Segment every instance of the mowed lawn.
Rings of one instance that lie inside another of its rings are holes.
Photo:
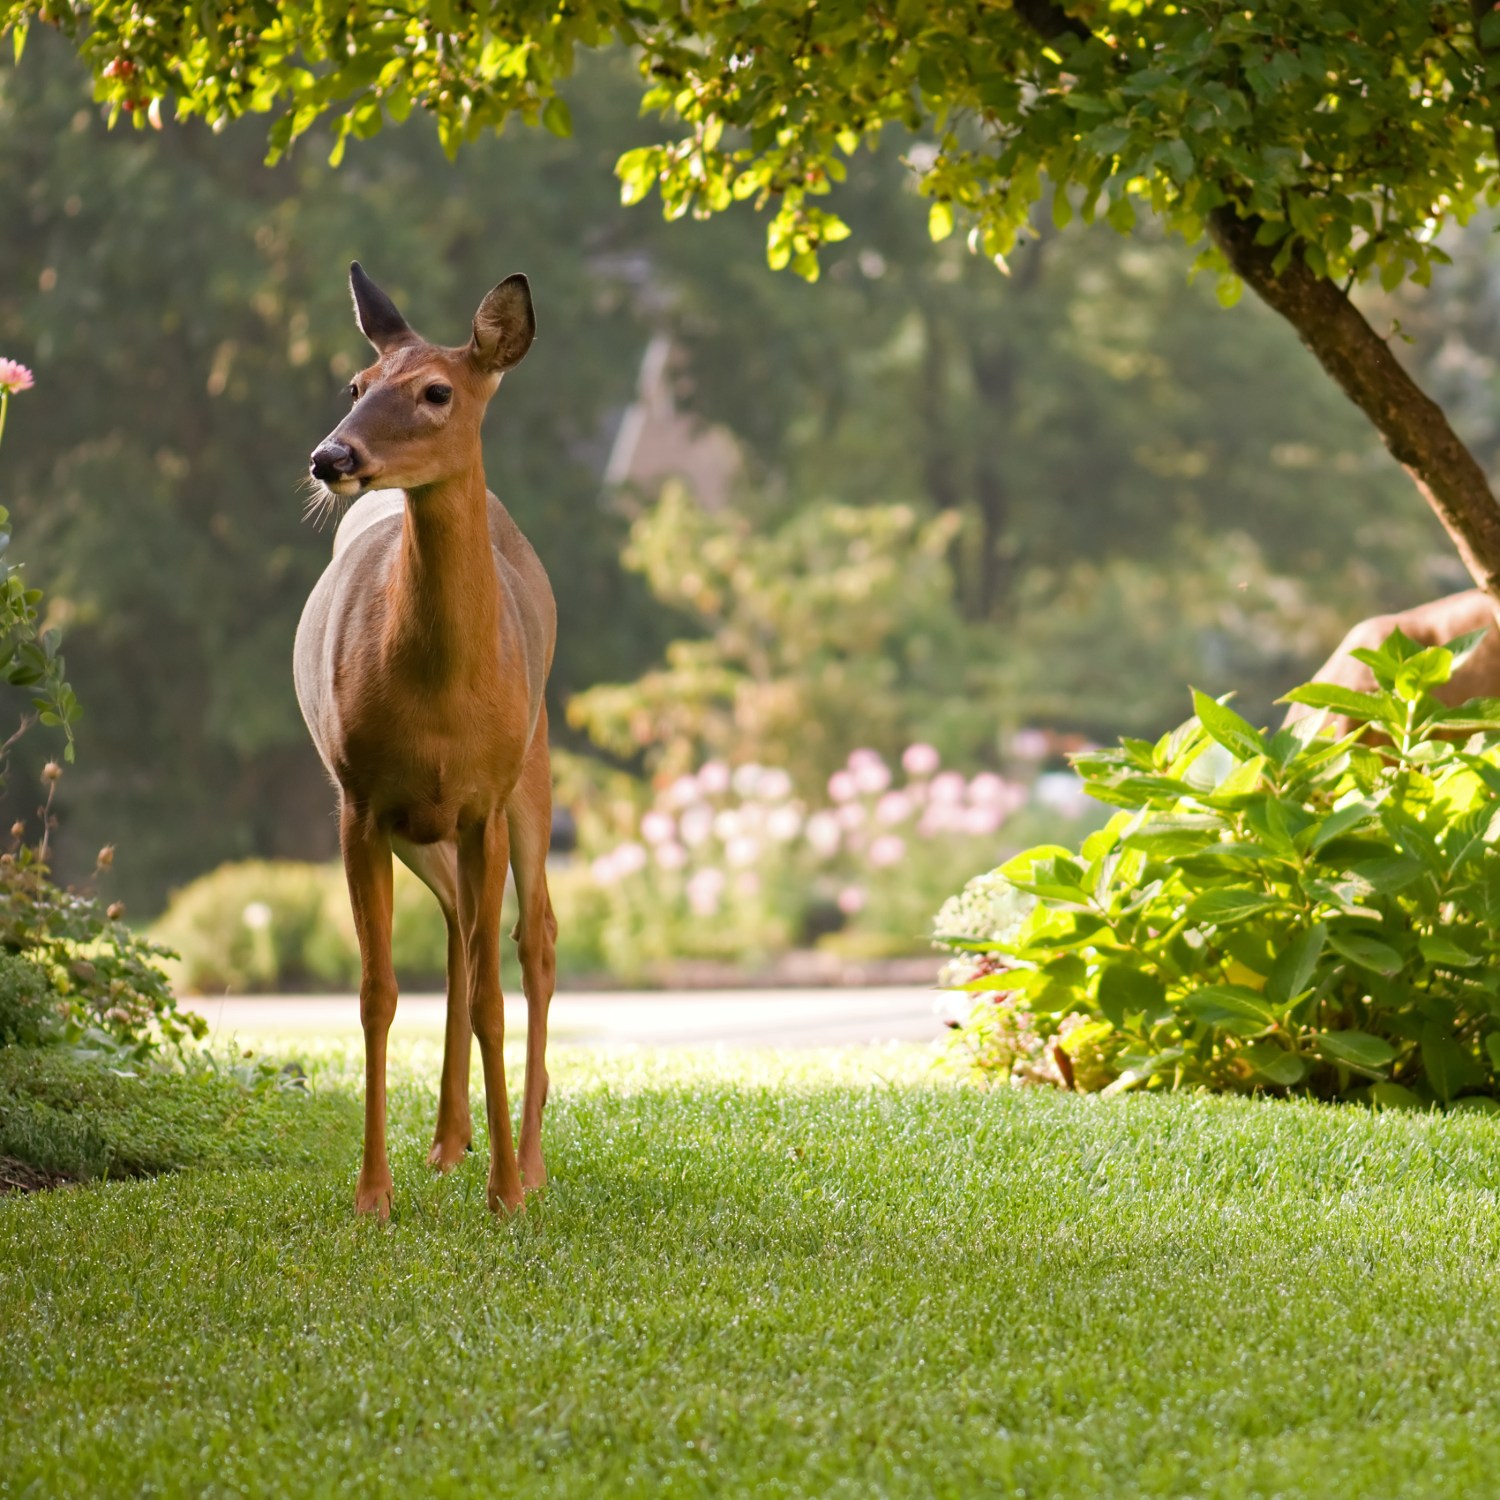
[[[358,1124],[321,1165],[194,1173],[0,1199],[0,1493],[7,1495],[1186,1495],[1478,1495],[1500,1488],[1500,1132],[1486,1118],[1430,1118],[1285,1104],[1178,1098],[1085,1101],[1041,1093],[980,1093],[938,1081],[916,1051],[811,1057],[604,1057],[557,1048],[548,1131],[553,1184],[524,1217],[499,1223],[485,1211],[480,1155],[442,1181],[422,1167],[434,1100],[436,1052],[424,1044],[397,1059],[393,1139],[398,1211],[387,1228],[351,1216]],[[319,1091],[354,1088],[358,1055],[345,1049],[312,1068]]]

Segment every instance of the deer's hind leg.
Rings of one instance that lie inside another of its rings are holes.
[[[402,840],[392,841],[397,856],[422,880],[439,902],[445,920],[447,941],[445,1041],[436,1125],[429,1160],[431,1166],[444,1173],[457,1164],[471,1144],[473,1132],[469,1098],[472,1028],[470,1020],[463,936],[458,913],[457,847],[450,843],[418,845]]]
[[[557,928],[547,884],[546,865],[551,833],[551,776],[545,710],[532,739],[519,780],[506,807],[511,863],[516,880],[519,914],[513,935],[517,943],[528,1010],[526,1071],[518,1156],[520,1176],[526,1189],[544,1186],[546,1173],[541,1146],[542,1119],[549,1084],[545,1061],[549,1007],[556,983],[555,943]]]

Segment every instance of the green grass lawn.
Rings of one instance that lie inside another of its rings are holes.
[[[804,1061],[604,1058],[558,1048],[549,1123],[551,1187],[525,1217],[498,1223],[485,1212],[481,1156],[439,1181],[421,1167],[434,1104],[436,1048],[408,1048],[393,1095],[397,1216],[387,1228],[351,1217],[356,1127],[319,1159],[102,1184],[0,1199],[0,1495],[1067,1495],[1473,1495],[1494,1493],[1500,1414],[1500,1138],[1492,1121],[1200,1099],[1085,1101],[1038,1093],[976,1093],[933,1081],[916,1054],[852,1054]],[[314,1064],[314,1102],[349,1085],[349,1053]]]

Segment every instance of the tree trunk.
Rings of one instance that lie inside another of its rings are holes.
[[[1452,429],[1442,409],[1421,390],[1341,288],[1312,272],[1296,253],[1280,274],[1273,272],[1275,249],[1254,243],[1260,220],[1241,216],[1227,203],[1209,213],[1209,233],[1237,274],[1290,324],[1339,386],[1367,416],[1444,525],[1477,585],[1500,601],[1500,507],[1479,464]],[[1012,0],[1018,16],[1049,43],[1068,37],[1086,41],[1093,35],[1086,23],[1070,14],[1055,0]],[[1489,56],[1493,49],[1480,37],[1479,47]]]
[[[1279,274],[1273,271],[1275,249],[1254,243],[1259,220],[1239,217],[1227,204],[1210,213],[1210,233],[1233,269],[1264,301],[1285,318],[1339,386],[1367,416],[1444,525],[1476,583],[1500,600],[1500,509],[1481,466],[1453,430],[1442,409],[1423,392],[1341,288],[1326,278],[1315,275],[1296,254]]]

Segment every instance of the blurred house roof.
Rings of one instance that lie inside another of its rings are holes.
[[[640,365],[636,400],[625,410],[612,445],[603,476],[607,489],[628,486],[654,493],[668,478],[684,482],[705,509],[714,510],[724,507],[744,463],[738,441],[725,426],[700,422],[676,409],[671,380],[674,346],[668,336],[659,333],[650,340]]]

